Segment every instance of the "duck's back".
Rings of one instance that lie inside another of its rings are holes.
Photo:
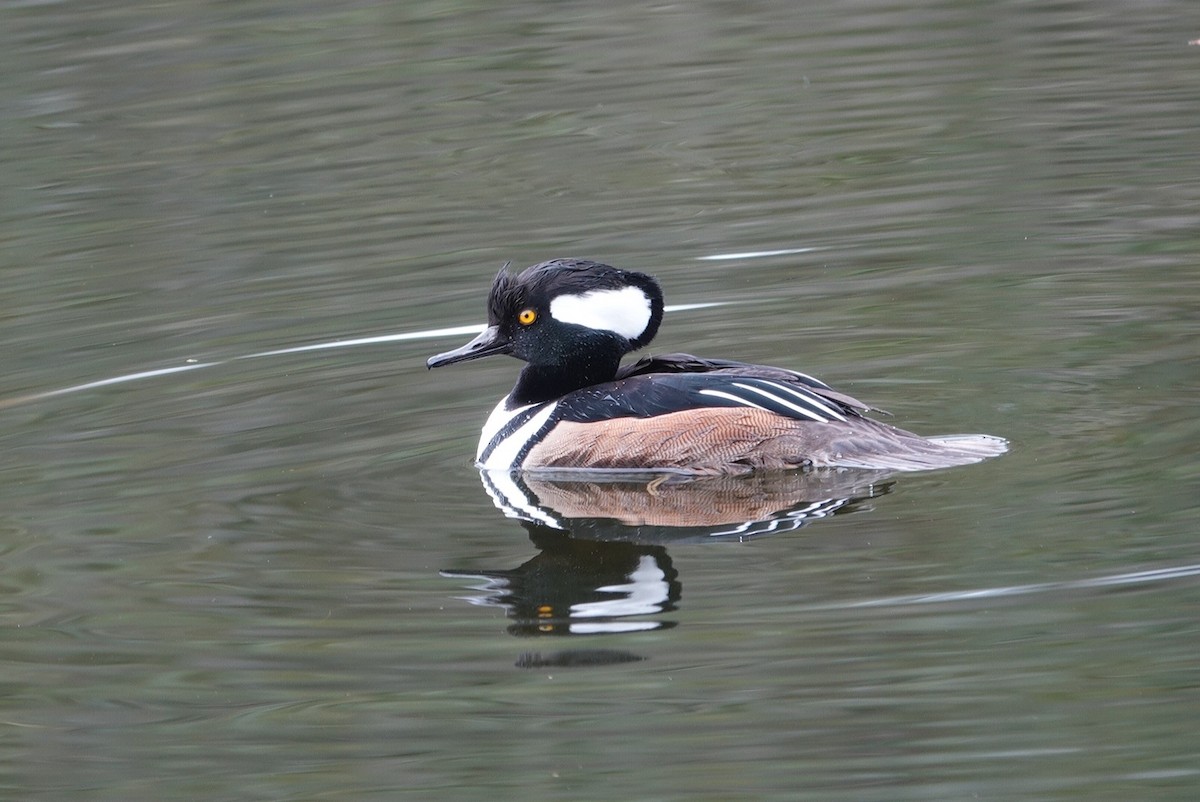
[[[673,354],[641,360],[622,369],[614,381],[579,389],[557,400],[538,436],[522,456],[520,467],[527,469],[671,470],[692,473],[735,473],[758,469],[790,469],[806,467],[836,467],[893,470],[922,470],[976,462],[1006,451],[1005,441],[981,434],[927,439],[863,416],[868,406],[807,375],[773,367]]]

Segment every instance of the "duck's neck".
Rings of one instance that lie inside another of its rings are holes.
[[[514,407],[554,400],[572,391],[613,380],[620,365],[621,353],[590,353],[585,357],[565,365],[528,364],[521,372],[514,388],[509,397],[509,405]]]

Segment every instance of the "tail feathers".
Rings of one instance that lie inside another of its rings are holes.
[[[905,438],[901,443],[890,443],[891,449],[880,453],[838,453],[831,459],[832,464],[839,467],[879,470],[912,471],[928,470],[976,463],[1004,453],[1009,449],[1006,439],[982,434],[948,435],[924,438],[918,437]]]

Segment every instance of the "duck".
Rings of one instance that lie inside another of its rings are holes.
[[[623,366],[623,357],[648,345],[657,334],[664,315],[664,292],[651,275],[584,259],[558,257],[513,273],[506,264],[495,276],[487,300],[487,325],[479,335],[461,347],[430,357],[425,364],[431,369],[496,355],[509,355],[525,362],[512,390],[498,402],[483,426],[474,460],[481,470],[528,472],[603,472],[708,475],[739,474],[765,470],[854,469],[873,471],[921,471],[977,463],[1008,451],[1006,439],[984,434],[921,436],[868,416],[877,410],[811,376],[785,368],[676,353],[644,357]]]

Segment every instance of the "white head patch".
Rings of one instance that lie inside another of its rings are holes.
[[[650,299],[642,289],[632,286],[617,289],[592,290],[581,294],[558,295],[550,302],[550,315],[560,322],[572,323],[595,329],[612,331],[630,340],[638,338],[646,329],[650,322],[652,312]]]

